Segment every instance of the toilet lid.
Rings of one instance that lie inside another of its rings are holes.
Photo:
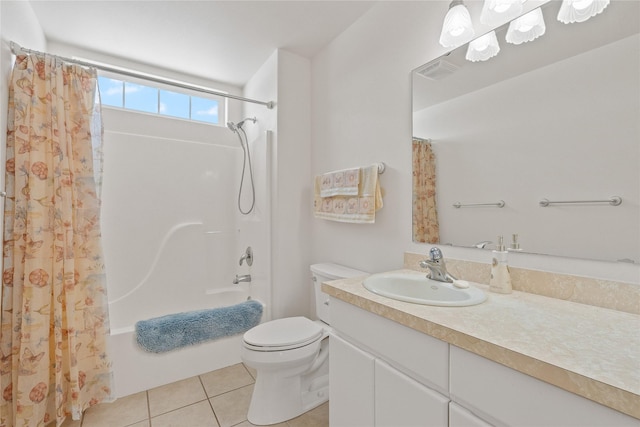
[[[323,328],[316,323],[304,317],[290,317],[288,318],[278,319],[261,324],[251,329],[244,334],[244,342],[252,346],[261,347],[286,347],[301,346],[319,339],[322,335]]]

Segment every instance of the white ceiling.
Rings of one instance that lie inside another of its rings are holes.
[[[370,9],[376,1],[340,1],[318,0],[278,1],[213,1],[149,1],[31,0],[30,2],[48,40],[61,43],[174,71],[236,85],[243,86],[277,48],[282,48],[305,57],[310,58]]]

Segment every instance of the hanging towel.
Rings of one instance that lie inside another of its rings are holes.
[[[328,197],[336,195],[358,195],[358,189],[360,170],[359,168],[353,168],[326,173],[320,176],[320,197]]]
[[[357,223],[375,223],[375,212],[383,207],[382,195],[378,177],[378,165],[375,164],[370,166],[354,169],[358,171],[358,189],[357,194],[343,194],[326,197],[322,197],[322,190],[323,178],[332,173],[320,175],[315,177],[314,188],[314,214],[316,218],[331,220],[340,222]]]
[[[243,333],[257,325],[262,317],[263,307],[259,301],[249,300],[232,306],[173,314],[137,322],[135,326],[137,342],[144,350],[155,353],[162,353],[182,347],[237,334]]]

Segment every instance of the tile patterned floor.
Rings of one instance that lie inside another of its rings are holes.
[[[87,410],[81,421],[69,421],[64,423],[63,427],[244,427],[248,427],[254,425],[247,421],[247,414],[256,374],[250,371],[241,363],[232,366],[118,399],[112,403],[101,404]],[[274,427],[329,427],[329,407],[326,403],[290,421],[274,425]]]

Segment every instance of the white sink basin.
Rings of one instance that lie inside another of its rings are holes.
[[[428,279],[425,275],[405,273],[382,273],[372,275],[365,279],[363,284],[366,289],[376,294],[401,301],[427,305],[442,306],[467,306],[479,304],[485,301],[487,297],[483,291],[474,287],[460,288],[452,284]]]

